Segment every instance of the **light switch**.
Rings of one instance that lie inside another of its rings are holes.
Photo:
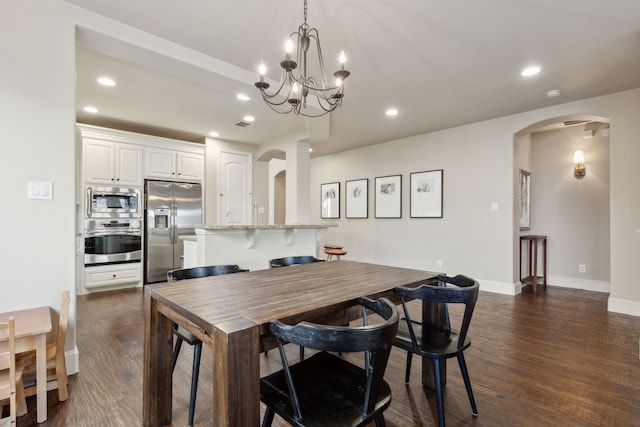
[[[493,212],[497,212],[498,210],[498,204],[497,202],[493,202],[492,204],[491,202],[491,211]]]
[[[28,199],[41,200],[53,200],[53,182],[46,182],[28,181]]]

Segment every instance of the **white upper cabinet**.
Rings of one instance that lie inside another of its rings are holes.
[[[185,181],[200,182],[204,180],[204,154],[199,154],[170,150],[151,148],[147,148],[145,154],[145,178]]]
[[[84,146],[84,179],[85,183],[91,183],[124,186],[142,186],[143,181],[142,176],[142,158],[143,152],[142,147],[134,145],[86,138],[83,142]]]
[[[98,184],[116,186],[142,187],[145,179],[153,179],[205,183],[205,145],[105,128],[89,125],[77,124],[78,136],[82,146],[82,163],[84,184]]]
[[[179,180],[196,181],[200,182],[204,180],[204,170],[205,166],[204,155],[191,153],[178,152],[176,156],[177,174]]]

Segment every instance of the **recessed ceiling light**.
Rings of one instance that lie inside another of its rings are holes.
[[[211,131],[210,133],[209,131],[209,136],[214,137],[218,137],[220,135],[219,132],[215,131]]]
[[[255,118],[253,116],[247,115],[243,117],[243,120],[247,122],[251,122],[255,121]]]
[[[238,93],[237,95],[237,99],[242,101],[246,101],[250,100],[250,97],[245,94],[241,93]]]
[[[314,150],[311,148],[309,148],[309,152],[312,152]]]
[[[560,96],[561,93],[559,89],[554,89],[547,91],[546,96],[549,98],[557,97]]]
[[[533,66],[526,68],[521,72],[521,76],[526,77],[528,77],[536,75],[541,72],[541,68],[537,66]]]
[[[111,87],[116,85],[116,82],[112,79],[109,77],[103,76],[97,79],[97,81],[102,85]]]
[[[398,110],[394,108],[390,108],[386,110],[385,114],[390,117],[394,117],[398,114]]]
[[[91,113],[93,114],[98,113],[98,109],[92,106],[87,106],[82,109],[86,112]]]

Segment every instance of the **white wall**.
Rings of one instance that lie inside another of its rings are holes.
[[[311,165],[311,208],[312,222],[321,221],[318,192],[321,183],[356,179],[397,174],[403,174],[402,219],[374,219],[372,187],[370,183],[369,220],[344,219],[344,203],[338,228],[328,232],[322,242],[342,243],[348,251],[348,259],[436,270],[436,260],[443,260],[443,270],[449,273],[466,273],[480,280],[482,288],[510,293],[516,290],[517,272],[515,251],[518,231],[514,210],[514,185],[515,169],[514,135],[531,125],[551,118],[583,114],[594,114],[611,119],[611,291],[609,310],[640,315],[640,265],[636,260],[640,250],[640,207],[639,176],[629,173],[640,156],[640,119],[640,89],[638,89],[533,111],[313,159]],[[444,168],[444,219],[409,219],[409,173]],[[499,210],[493,213],[490,208],[492,202],[498,203]]]
[[[72,296],[70,324],[66,348],[68,353],[75,350],[76,199],[75,112],[75,28],[62,11],[60,1],[11,0],[3,2],[0,17],[0,80],[3,84],[0,99],[0,138],[3,148],[0,165],[4,206],[0,211],[0,222],[4,225],[3,232],[2,269],[0,311],[5,311],[44,305],[59,309],[62,290],[69,289]],[[45,181],[53,183],[53,200],[41,201],[27,199],[27,181]]]

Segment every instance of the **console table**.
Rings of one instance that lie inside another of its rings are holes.
[[[520,238],[519,268],[520,274],[520,282],[524,285],[531,285],[534,292],[536,292],[537,286],[539,284],[546,286],[547,278],[547,249],[547,235],[522,235]],[[528,246],[527,250],[528,266],[527,275],[523,277],[522,260],[523,262],[523,244]],[[538,245],[540,242],[542,246],[542,275],[538,276]],[[538,283],[540,279],[542,283]]]

